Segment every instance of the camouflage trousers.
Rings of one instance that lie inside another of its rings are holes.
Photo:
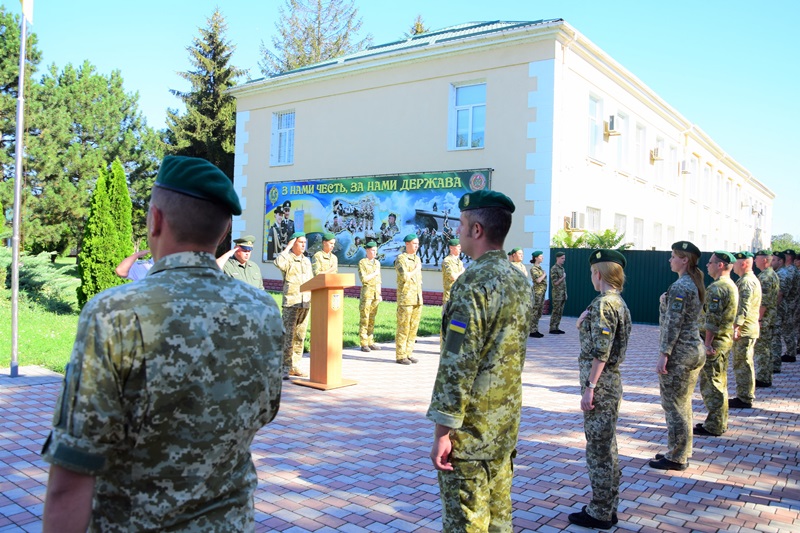
[[[661,405],[665,412],[668,434],[668,450],[664,456],[669,460],[682,464],[686,463],[692,454],[693,435],[691,398],[697,383],[698,377],[705,360],[702,345],[698,344],[697,354],[683,354],[678,356],[673,352],[667,363],[667,374],[659,374],[659,381],[661,396]]]
[[[566,299],[551,299],[551,310],[550,327],[550,331],[554,331],[559,329],[560,324]]]
[[[490,461],[467,461],[455,459],[451,460],[454,471],[437,471],[442,505],[442,530],[447,533],[452,532],[476,533],[481,532],[512,532],[512,510],[511,491],[513,472],[512,457]]]
[[[538,294],[532,291],[533,313],[530,326],[530,333],[538,332],[538,325],[542,315],[544,300],[545,293]]]
[[[377,298],[361,298],[359,306],[360,321],[359,326],[359,334],[360,344],[362,347],[374,344],[374,340],[373,335],[375,320],[379,304],[381,300]]]
[[[397,305],[396,356],[396,360],[400,360],[405,359],[412,355],[414,345],[416,340],[417,332],[421,316],[422,305]]]
[[[755,397],[754,345],[757,339],[742,337],[734,342],[733,353],[733,364],[737,398],[748,403],[752,403]]]
[[[783,316],[782,331],[782,336],[785,347],[784,355],[796,355],[797,347],[797,334],[795,322],[795,317],[793,312],[789,311]]]
[[[601,375],[594,393],[594,410],[584,412],[584,430],[586,438],[586,460],[592,491],[592,498],[587,508],[587,513],[596,519],[610,521],[619,504],[619,488],[621,471],[619,466],[616,433],[616,428],[622,395],[622,386],[619,372],[604,371]]]
[[[760,329],[760,335],[755,344],[754,351],[755,379],[759,381],[767,383],[771,385],[773,377],[773,362],[772,347],[773,327],[762,325]]]
[[[783,337],[783,317],[778,313],[772,326],[773,332],[771,342],[771,348],[773,367],[773,374],[781,373],[782,363],[781,357],[783,353],[783,345],[782,341]]]
[[[283,343],[283,366],[285,371],[298,367],[303,355],[304,344],[307,328],[310,309],[301,307],[283,307],[282,312],[284,330]]]
[[[716,351],[715,355],[708,355],[699,377],[701,394],[708,413],[703,426],[708,432],[718,435],[723,434],[728,428],[728,361],[732,346],[730,341],[715,347]]]

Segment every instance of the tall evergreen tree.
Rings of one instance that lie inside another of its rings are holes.
[[[116,227],[118,244],[116,248],[115,266],[126,257],[133,253],[132,228],[132,203],[124,169],[120,160],[116,159],[112,165],[107,184],[110,209],[110,213]]]
[[[274,52],[270,50],[262,40],[260,48],[262,58],[258,66],[266,77],[362,50],[371,44],[372,36],[368,35],[362,40],[354,39],[363,24],[353,0],[285,0],[285,5],[279,8],[280,17],[276,25],[277,34],[272,40]]]
[[[188,92],[171,90],[186,106],[186,113],[180,116],[177,110],[168,110],[166,139],[173,154],[205,158],[218,167],[233,180],[235,137],[235,99],[226,93],[246,71],[229,64],[234,48],[224,36],[228,26],[218,8],[207,21],[207,28],[200,28],[200,36],[193,39],[193,45],[187,48],[193,69],[178,74],[192,85]]]
[[[82,308],[93,296],[108,288],[121,284],[124,281],[115,274],[115,268],[118,263],[116,251],[119,247],[117,227],[111,213],[111,202],[109,196],[109,172],[105,170],[105,163],[99,169],[94,191],[91,197],[89,212],[83,236],[83,245],[78,257],[78,272],[82,283],[77,289],[78,305]]]

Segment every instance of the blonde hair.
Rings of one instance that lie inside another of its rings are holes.
[[[621,292],[625,282],[625,275],[623,267],[617,263],[605,261],[591,265],[591,269],[600,273],[601,279],[610,285]]]
[[[673,253],[678,257],[687,259],[687,273],[689,274],[697,288],[699,297],[701,303],[705,301],[705,295],[704,274],[697,266],[699,258],[695,255],[682,250],[672,249]]]

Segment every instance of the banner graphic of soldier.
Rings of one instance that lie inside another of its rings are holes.
[[[405,250],[403,239],[408,233],[417,233],[420,241],[419,255],[424,268],[438,269],[449,251],[447,241],[456,235],[460,214],[457,201],[464,193],[490,188],[491,169],[434,172],[417,174],[373,176],[296,181],[274,182],[265,184],[264,247],[262,258],[264,262],[271,260],[284,248],[290,236],[296,231],[306,232],[308,240],[307,254],[311,256],[321,248],[322,234],[329,231],[336,235],[335,253],[341,264],[354,266],[365,256],[364,245],[373,239],[378,245],[378,259],[384,267],[392,267],[396,256]]]

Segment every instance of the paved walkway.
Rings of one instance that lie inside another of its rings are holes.
[[[252,448],[260,479],[256,497],[258,531],[441,531],[439,492],[429,458],[433,426],[424,418],[438,362],[438,337],[418,340],[419,364],[407,367],[394,364],[393,344],[376,353],[345,350],[344,377],[358,380],[358,385],[326,392],[286,384],[278,418],[258,434]],[[622,479],[618,529],[644,532],[667,531],[800,531],[800,439],[798,393],[800,389],[800,363],[786,364],[771,389],[758,389],[755,410],[734,412],[724,438],[696,438],[692,463],[687,471],[667,473],[650,469],[646,460],[665,448],[666,432],[655,371],[658,328],[635,324],[627,358],[622,368],[625,393],[618,429]],[[581,509],[590,497],[585,464],[577,369],[578,341],[573,318],[562,322],[567,334],[529,340],[524,377],[524,402],[513,492],[515,531],[588,531],[568,524],[567,514]],[[6,368],[0,378],[0,531],[39,531],[48,465],[39,458],[40,447],[49,430],[53,406],[60,387],[60,377],[23,367],[12,381]],[[704,420],[705,411],[698,391],[693,402],[697,420]]]

